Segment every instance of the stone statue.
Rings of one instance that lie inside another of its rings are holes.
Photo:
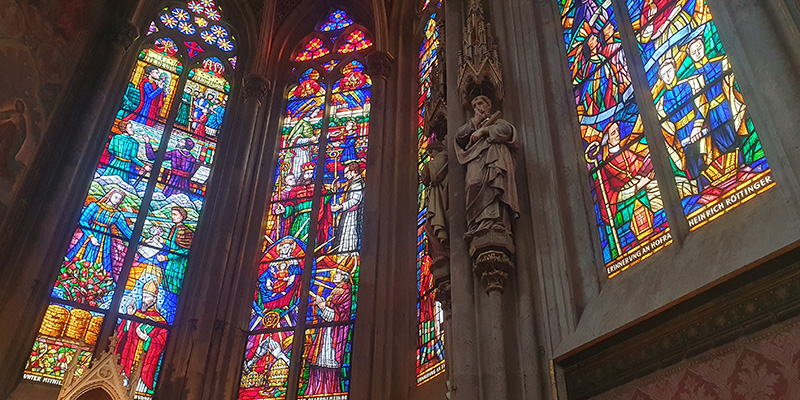
[[[458,130],[456,152],[459,163],[467,166],[466,177],[466,214],[468,226],[465,238],[471,245],[470,251],[474,255],[479,248],[488,247],[503,247],[513,253],[512,228],[512,221],[519,217],[519,206],[515,175],[515,161],[514,154],[518,148],[518,136],[515,128],[508,122],[501,118],[501,111],[492,114],[492,102],[487,96],[479,95],[471,101],[474,113],[473,117]]]
[[[434,263],[449,256],[449,240],[447,220],[447,211],[449,206],[448,161],[447,152],[444,142],[435,140],[429,143],[427,150],[430,159],[423,167],[421,174],[422,182],[428,189],[427,221],[425,227],[428,237],[428,251]]]

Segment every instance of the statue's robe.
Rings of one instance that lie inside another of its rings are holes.
[[[480,129],[488,129],[488,135],[475,143],[469,144],[470,136],[478,130],[472,120],[458,129],[456,152],[459,163],[467,166],[465,183],[466,197],[466,213],[468,228],[465,237],[469,240],[477,235],[492,231],[511,234],[511,222],[519,216],[519,205],[515,174],[515,160],[513,154],[518,148],[518,136],[515,128],[505,120],[499,118],[495,123]]]

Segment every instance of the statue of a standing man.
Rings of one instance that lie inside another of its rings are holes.
[[[468,226],[465,238],[471,245],[471,253],[475,253],[478,248],[496,245],[504,245],[513,252],[512,232],[512,221],[519,216],[519,206],[515,174],[516,168],[514,154],[518,148],[518,136],[515,128],[501,117],[500,110],[492,114],[492,102],[487,96],[479,95],[471,101],[474,112],[474,116],[458,130],[456,152],[459,163],[467,166],[466,177],[466,214]]]

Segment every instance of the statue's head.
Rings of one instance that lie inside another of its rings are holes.
[[[491,99],[487,96],[483,95],[477,95],[471,102],[472,106],[475,113],[489,114],[492,108],[492,103]]]

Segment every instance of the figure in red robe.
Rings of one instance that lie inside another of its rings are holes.
[[[635,146],[622,148],[618,122],[613,122],[605,128],[604,141],[607,147],[606,165],[600,171],[606,186],[608,205],[604,204],[604,196],[598,196],[601,202],[601,211],[606,222],[611,223],[623,209],[632,210],[635,201],[639,200],[654,213],[663,209],[663,202],[660,198],[653,165],[649,154],[641,154],[630,149]]]
[[[350,324],[335,326],[330,326],[319,328],[309,350],[307,361],[310,367],[307,387],[303,395],[317,395],[342,393],[342,370],[346,347],[350,330]],[[351,317],[352,307],[352,292],[351,275],[356,263],[348,256],[343,260],[339,260],[333,274],[332,280],[336,286],[331,292],[327,299],[314,295],[314,308],[321,322],[331,323],[349,321]]]
[[[145,77],[142,80],[139,86],[140,96],[138,107],[130,114],[122,119],[128,121],[132,120],[136,122],[150,126],[154,126],[156,121],[159,117],[164,104],[164,82],[161,78],[159,70],[155,67],[151,66],[146,66],[144,73]]]
[[[168,330],[138,322],[124,320],[117,328],[117,336],[119,340],[115,353],[121,356],[121,364],[126,375],[130,376],[138,362],[142,364],[141,380],[148,393],[152,393],[155,387],[156,374],[159,367],[160,358],[166,342]],[[142,289],[141,309],[136,310],[133,305],[128,305],[127,310],[128,314],[139,318],[160,323],[166,323],[165,319],[156,308],[156,303],[158,296],[158,287],[155,281],[148,281]],[[129,384],[140,384],[132,382]]]

